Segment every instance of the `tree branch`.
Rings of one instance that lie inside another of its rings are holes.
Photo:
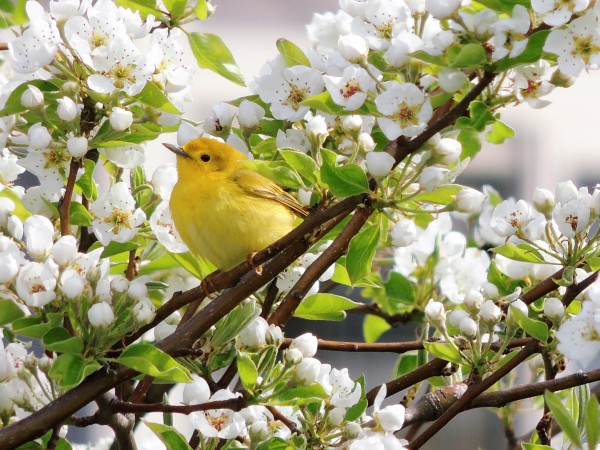
[[[321,350],[337,351],[352,352],[386,352],[399,354],[414,350],[420,350],[424,348],[423,341],[395,342],[377,343],[352,342],[318,339],[318,349]],[[285,338],[282,348],[288,347],[293,339]]]
[[[512,359],[479,383],[469,386],[464,395],[447,410],[430,426],[414,440],[409,445],[410,450],[415,450],[421,447],[453,418],[467,407],[472,401],[523,362],[538,350],[538,341],[531,341],[516,354]]]
[[[66,185],[65,192],[59,203],[58,210],[59,213],[61,236],[71,235],[70,224],[70,210],[75,183],[80,165],[78,159],[72,158],[70,163],[68,176]]]

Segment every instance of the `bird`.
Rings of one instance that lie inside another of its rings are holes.
[[[218,269],[226,272],[290,232],[295,227],[297,217],[305,217],[308,211],[295,198],[272,181],[253,170],[242,165],[242,161],[248,160],[247,156],[226,143],[211,138],[201,137],[192,140],[181,147],[166,143],[162,144],[176,155],[178,178],[170,198],[170,208],[174,224],[182,239],[193,254],[211,263]]]

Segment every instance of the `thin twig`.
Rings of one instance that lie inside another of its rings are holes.
[[[70,224],[70,209],[72,201],[72,197],[80,164],[78,160],[74,158],[72,158],[70,163],[68,176],[64,194],[59,203],[58,209],[60,220],[60,228],[62,236],[71,235]]]

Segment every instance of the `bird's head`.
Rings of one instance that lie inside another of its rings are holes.
[[[177,155],[177,165],[179,173],[186,172],[199,173],[226,172],[235,170],[238,162],[248,159],[245,155],[229,145],[220,141],[214,139],[201,137],[190,141],[182,147],[164,143],[163,145]]]

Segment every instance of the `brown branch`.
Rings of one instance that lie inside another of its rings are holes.
[[[260,315],[262,318],[267,319],[277,298],[279,291],[275,280],[271,282],[269,287],[263,303],[262,308]]]
[[[314,283],[325,271],[347,251],[350,241],[362,228],[373,212],[373,208],[367,203],[371,202],[364,202],[368,204],[364,208],[358,209],[350,220],[334,241],[306,270],[292,289],[285,297],[279,306],[268,320],[270,324],[285,325],[289,320],[300,303]]]
[[[72,197],[75,185],[77,175],[80,165],[79,161],[73,157],[70,163],[68,176],[66,185],[65,192],[59,203],[58,210],[59,213],[61,236],[71,235],[70,224],[70,209],[72,201]]]
[[[353,342],[318,339],[318,349],[321,350],[337,351],[352,352],[386,352],[399,354],[414,350],[420,350],[424,348],[423,341],[395,342],[381,343],[375,343]],[[284,348],[289,346],[293,339],[287,337],[281,347]]]
[[[496,391],[482,393],[469,404],[464,410],[480,408],[500,408],[517,401],[543,395],[545,391],[558,391],[594,382],[600,381],[600,368],[587,372],[579,372],[559,378]],[[466,386],[463,382],[454,385],[445,387],[425,395],[414,404],[406,408],[404,427],[435,420],[439,417],[466,393]],[[454,401],[447,401],[454,397]]]
[[[125,402],[114,399],[110,405],[111,410],[120,413],[133,413],[137,414],[154,412],[175,413],[188,415],[194,412],[223,409],[227,409],[235,411],[239,411],[248,405],[245,399],[242,396],[224,400],[213,401],[201,404],[185,405],[172,405],[160,403],[154,403],[150,404]]]
[[[301,434],[294,422],[289,419],[279,410],[272,406],[267,406],[267,408],[272,415],[273,415],[274,419],[278,420],[284,424],[291,432],[291,434]]]
[[[410,450],[415,450],[421,447],[453,418],[462,411],[476,398],[513,370],[530,356],[538,350],[538,342],[532,340],[516,354],[511,360],[480,382],[469,386],[464,395],[438,418],[437,420],[415,439],[409,445]]]
[[[600,271],[596,271],[579,283],[575,283],[567,287],[565,294],[562,299],[563,304],[568,307],[574,299],[592,284],[597,280]]]
[[[120,450],[136,450],[137,448],[133,435],[134,423],[134,416],[130,414],[123,414],[123,412],[115,412],[110,406],[113,402],[118,401],[113,394],[105,393],[97,398],[99,424],[106,425],[112,429],[115,435],[115,441],[113,444]]]
[[[540,440],[540,443],[544,445],[550,446],[551,442],[551,434],[550,436],[552,420],[549,407],[544,399],[544,407],[542,416],[536,427],[536,431]],[[557,370],[554,366],[548,353],[542,353],[543,362],[544,362],[545,377],[546,381],[555,379],[557,374]]]
[[[125,271],[125,275],[127,280],[131,281],[136,277],[138,273],[136,253],[136,249],[132,249],[134,250],[130,250],[129,254],[128,263],[127,267]]]
[[[400,377],[386,383],[388,397],[417,383],[421,382],[431,377],[441,375],[448,362],[438,358],[435,358],[427,363]],[[366,395],[369,405],[372,405],[375,398],[380,389],[381,386],[377,386],[370,390]]]

